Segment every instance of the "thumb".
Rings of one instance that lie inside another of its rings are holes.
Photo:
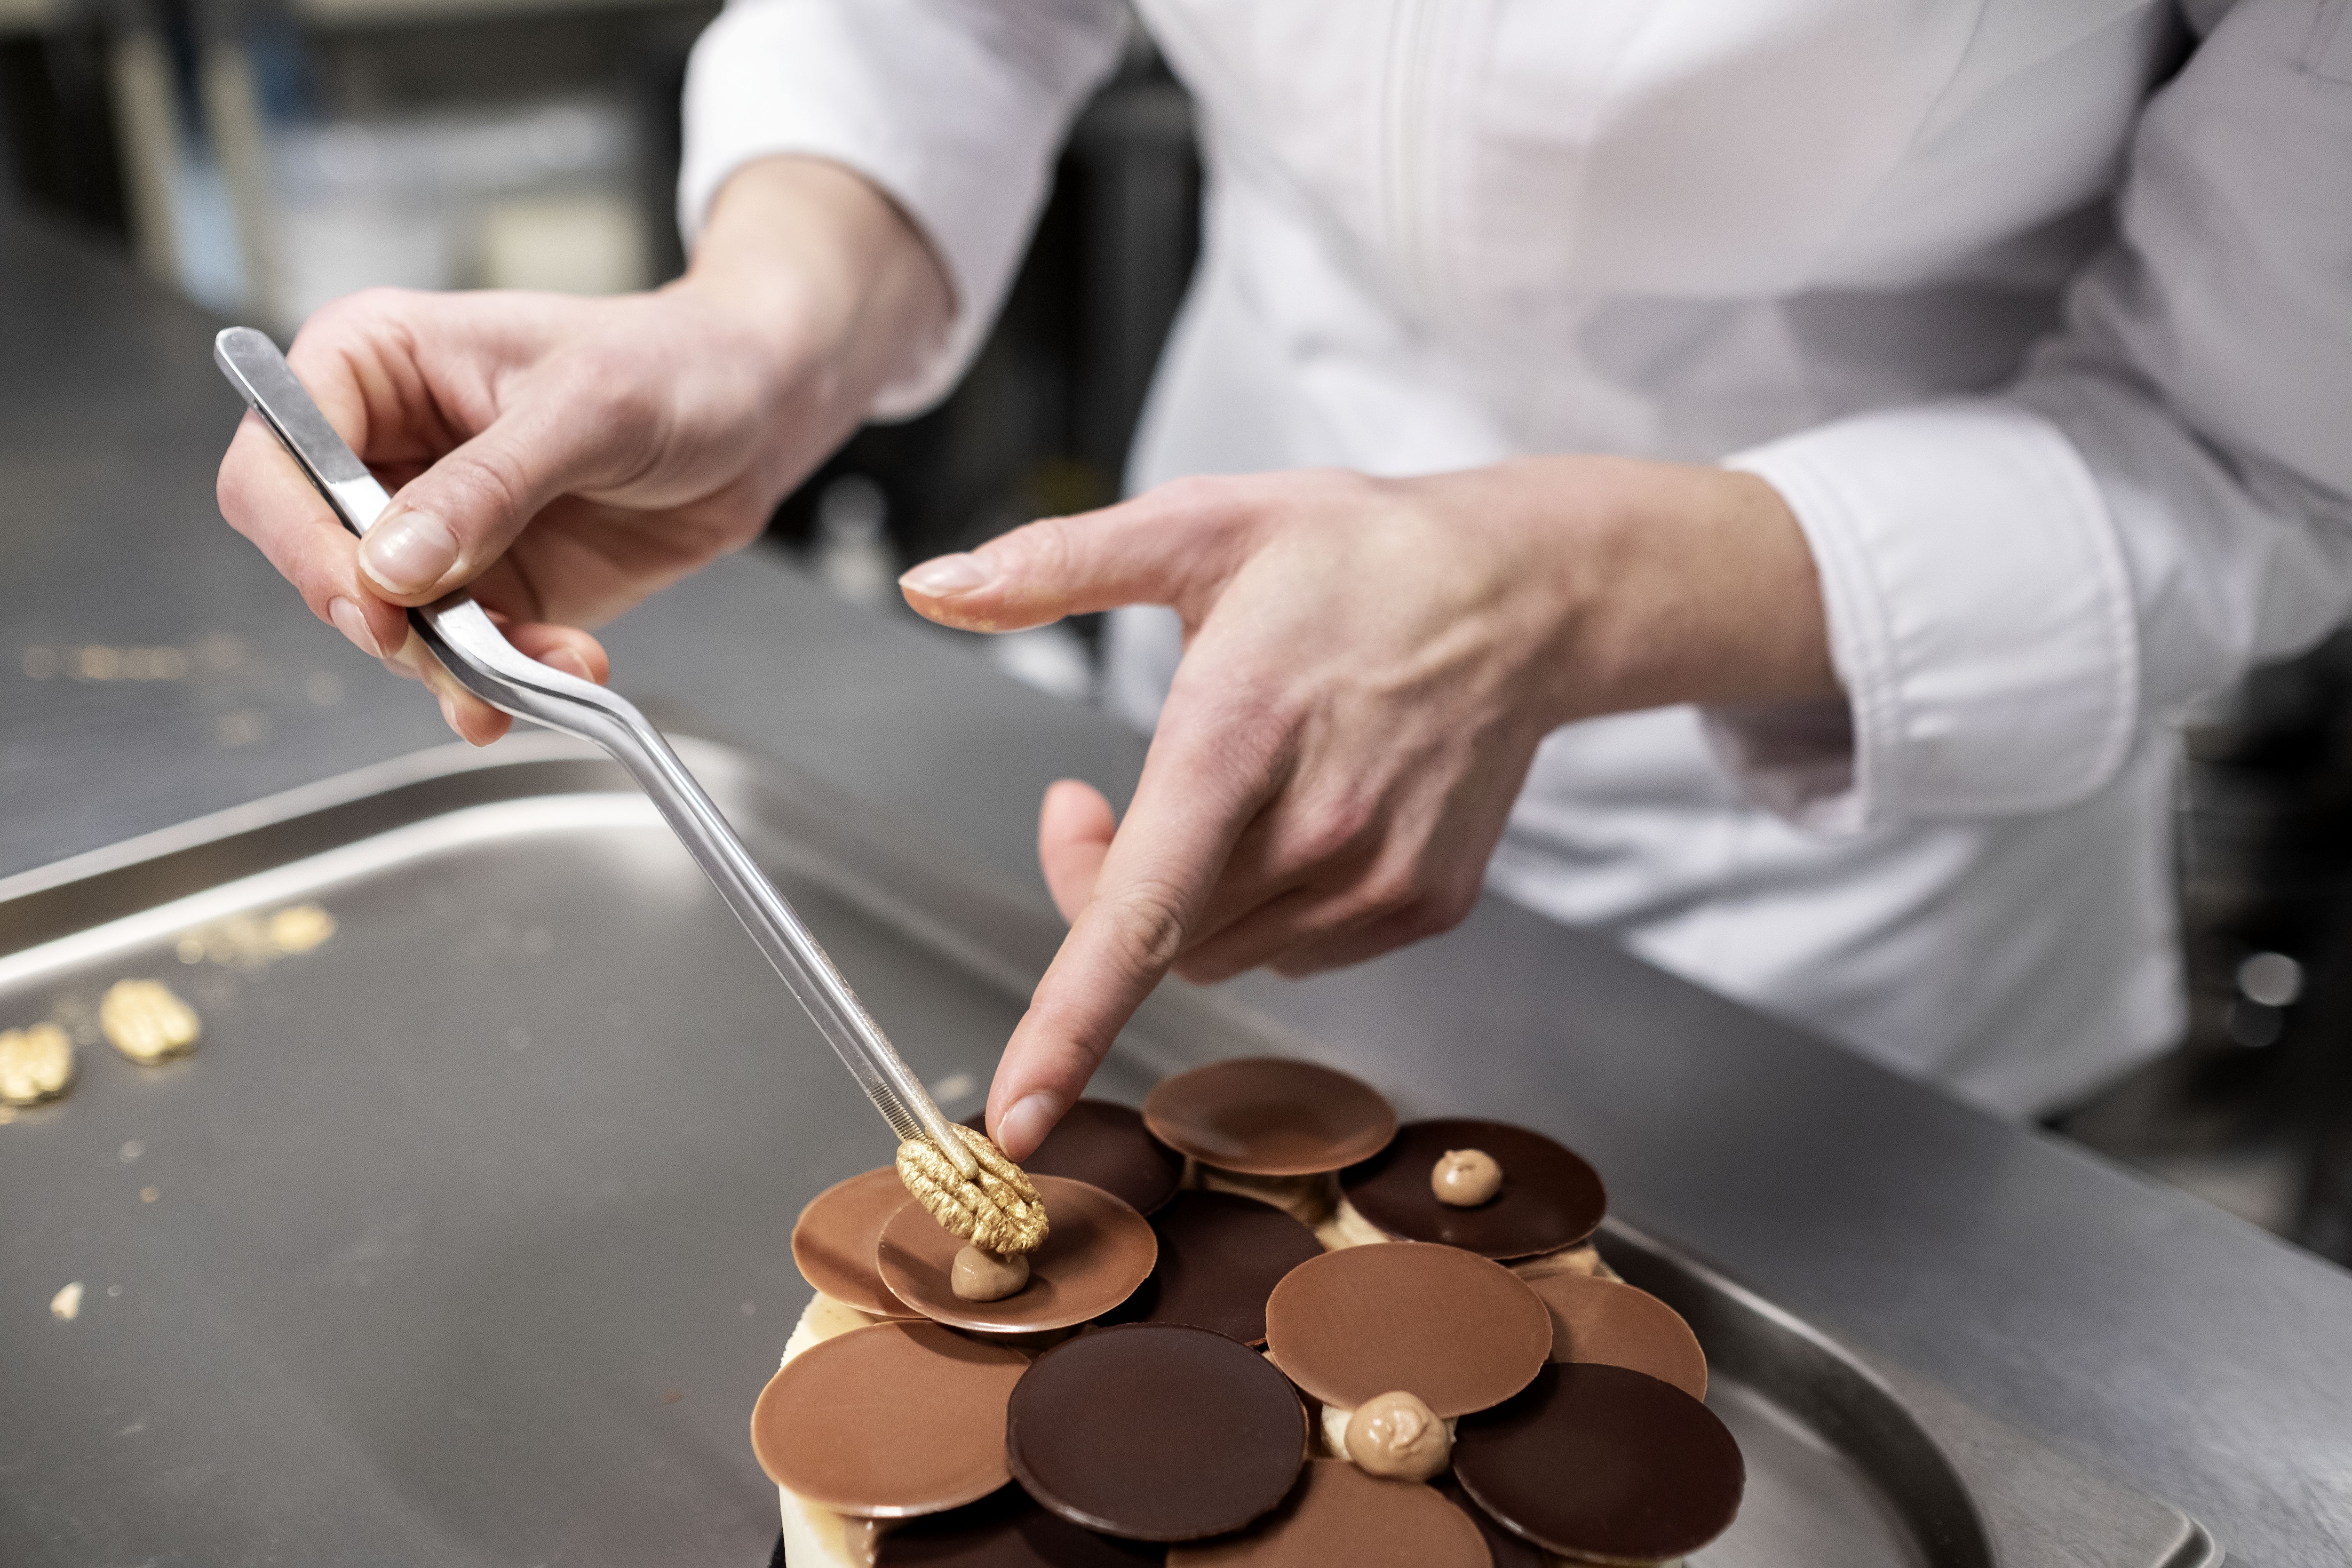
[[[360,542],[357,560],[371,585],[395,604],[425,605],[468,583],[495,563],[531,519],[559,496],[605,477],[617,445],[605,424],[574,408],[569,417],[552,405],[570,400],[541,397],[530,406],[503,414],[478,436],[453,449],[401,489]]]
[[[929,619],[962,629],[1000,633],[1044,625],[1069,616],[1145,603],[1173,605],[1190,619],[1240,563],[1255,518],[1245,480],[1196,478],[1170,483],[1124,503],[1068,517],[1045,519],[1012,531],[971,552],[945,555],[915,566],[898,581],[910,605]]]
[[[1065,921],[1074,922],[1091,899],[1117,826],[1108,800],[1097,790],[1080,780],[1064,779],[1048,787],[1040,808],[1039,858],[1050,894]]]

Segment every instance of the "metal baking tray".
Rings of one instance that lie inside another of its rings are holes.
[[[806,1295],[785,1245],[797,1207],[823,1184],[887,1157],[887,1135],[679,847],[612,765],[555,737],[520,736],[486,753],[436,750],[0,883],[0,1029],[53,1017],[79,1034],[79,1079],[71,1095],[0,1125],[0,1563],[764,1563],[775,1540],[773,1492],[751,1459],[745,1418]],[[1740,1439],[1750,1478],[1740,1521],[1697,1564],[2191,1567],[2220,1554],[2181,1513],[2097,1478],[1897,1369],[1876,1365],[1659,1241],[1612,1223],[1601,1242],[1612,1265],[1691,1320],[1714,1363],[1712,1402]],[[722,746],[681,742],[685,754],[952,1116],[978,1106],[995,1053],[1061,934],[1047,909],[792,771]],[[1134,1102],[1162,1072],[1220,1056],[1266,1051],[1346,1058],[1203,993],[1171,985],[1148,1004],[1106,1065],[1096,1091]],[[200,1011],[205,1038],[190,1058],[140,1068],[97,1040],[92,1008],[123,977],[162,978]],[[333,917],[334,935],[308,952],[272,945],[268,917],[313,903]],[[81,1310],[65,1321],[45,1305],[78,1280]]]

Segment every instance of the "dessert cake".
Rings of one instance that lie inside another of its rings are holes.
[[[751,1417],[754,1452],[780,1489],[788,1568],[1515,1568],[1557,1563],[1671,1563],[1715,1539],[1738,1512],[1745,1470],[1733,1437],[1705,1405],[1706,1361],[1689,1327],[1665,1304],[1612,1277],[1591,1245],[1607,1197],[1592,1168],[1550,1138],[1501,1122],[1451,1118],[1400,1125],[1385,1098],[1356,1079],[1307,1062],[1256,1058],[1219,1063],[1162,1081],[1139,1111],[1083,1100],[1027,1163],[1049,1229],[1025,1267],[961,1246],[883,1168],[842,1181],[808,1204],[793,1233],[794,1262],[816,1289]]]

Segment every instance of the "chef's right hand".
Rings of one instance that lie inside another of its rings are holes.
[[[590,679],[605,678],[606,658],[586,628],[760,534],[778,500],[865,418],[876,393],[935,342],[950,317],[949,286],[929,247],[894,205],[857,174],[818,159],[772,158],[745,166],[723,187],[687,277],[653,292],[597,300],[542,293],[366,291],[322,309],[301,328],[288,358],[331,423],[394,494],[363,542],[350,537],[257,417],[248,414],[224,459],[217,487],[222,511],[350,641],[433,688],[454,731],[478,745],[502,735],[509,720],[460,688],[412,635],[404,611],[468,584],[521,651]]]

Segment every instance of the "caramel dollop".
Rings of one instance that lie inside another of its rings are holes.
[[[1431,1179],[1433,1192],[1439,1202],[1455,1207],[1475,1207],[1495,1198],[1502,1184],[1502,1170],[1493,1157],[1480,1150],[1446,1151],[1433,1167]]]
[[[1001,1300],[1024,1289],[1032,1271],[1026,1253],[999,1254],[969,1244],[957,1251],[950,1268],[950,1289],[957,1299],[974,1301]]]
[[[1447,1426],[1423,1400],[1409,1392],[1396,1391],[1373,1396],[1350,1415],[1344,1431],[1346,1456],[1368,1474],[1411,1481],[1426,1481],[1447,1468],[1453,1440]]]

